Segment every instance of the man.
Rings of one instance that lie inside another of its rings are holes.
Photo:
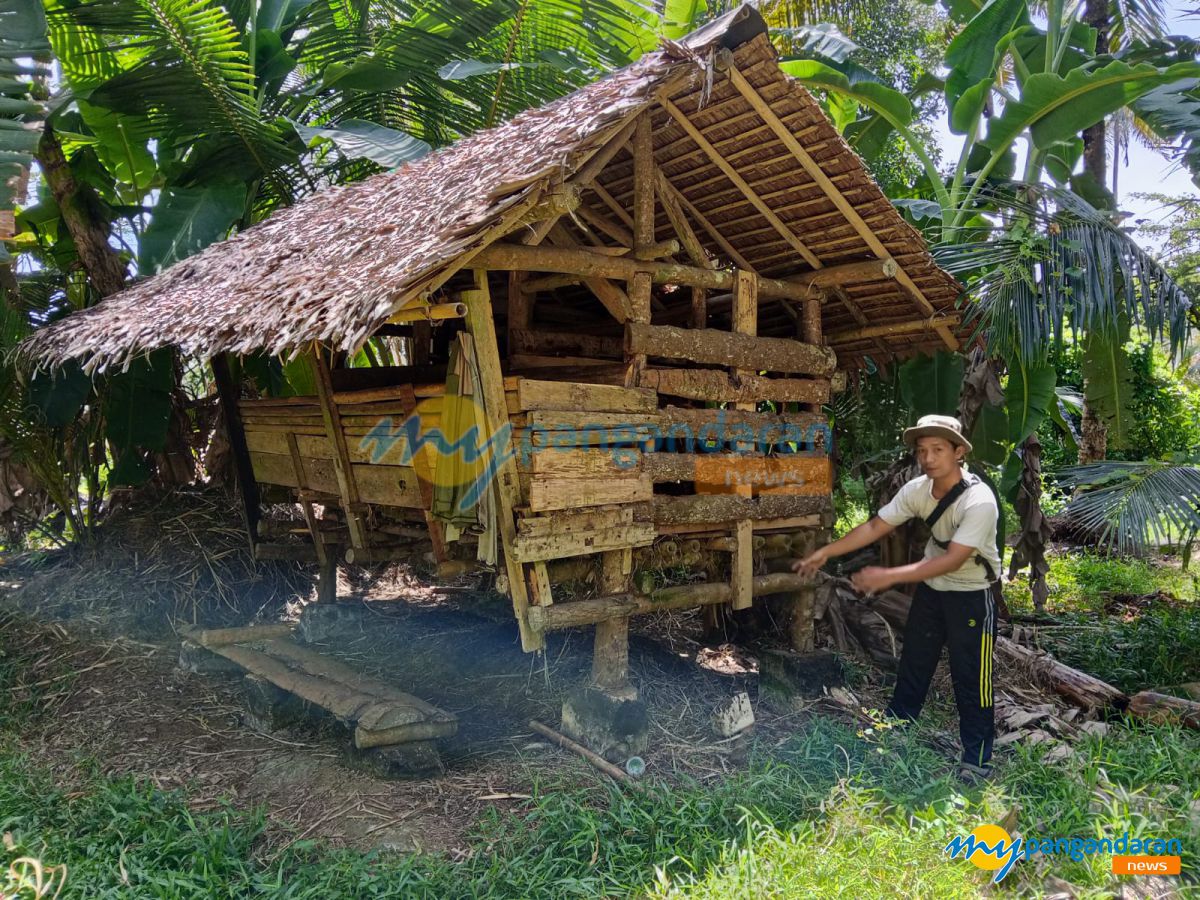
[[[959,717],[963,752],[961,774],[968,782],[989,778],[994,726],[992,679],[993,644],[996,633],[996,610],[990,588],[1001,568],[996,543],[997,504],[989,486],[963,470],[963,458],[972,449],[955,417],[932,415],[923,417],[903,434],[904,443],[913,449],[923,475],[906,483],[875,517],[793,565],[795,571],[813,574],[832,558],[858,550],[886,536],[898,526],[916,517],[931,522],[932,535],[921,562],[890,568],[869,565],[852,576],[854,587],[869,595],[901,583],[920,582],[912,601],[905,632],[895,691],[886,712],[895,717],[913,722],[920,712],[944,645],[948,644],[951,675]]]

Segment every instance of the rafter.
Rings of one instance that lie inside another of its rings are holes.
[[[764,121],[840,211],[873,253],[880,259],[892,259],[891,254],[869,227],[858,212],[826,174],[821,167],[795,138],[778,116],[734,64],[731,55],[724,55],[728,74],[734,86],[759,114]],[[919,310],[932,317],[936,310],[902,267],[898,266],[895,278],[910,296]],[[959,343],[947,326],[936,326],[937,333],[951,350],[958,350]]]
[[[720,154],[687,117],[671,100],[664,96],[660,96],[659,101],[676,122],[685,130],[705,153],[742,192],[746,197],[762,214],[788,243],[800,254],[811,267],[818,269],[822,267],[822,262],[812,252],[761,198],[729,162]]]
[[[668,194],[674,198],[713,239],[736,266],[753,272],[754,268],[745,258],[724,236],[686,197],[667,181],[664,186]]]

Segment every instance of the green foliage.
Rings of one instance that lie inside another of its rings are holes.
[[[214,181],[201,187],[171,187],[164,191],[155,209],[154,214],[139,243],[139,270],[148,274],[157,272],[226,236],[234,224],[244,215],[246,198],[246,187],[243,183]]]
[[[1144,560],[1086,554],[1052,554],[1047,581],[1051,591],[1046,609],[1062,624],[1042,627],[1038,632],[1047,649],[1065,662],[1130,692],[1148,689],[1170,691],[1187,682],[1200,680],[1200,579],[1176,569]],[[1026,581],[1020,576],[1006,593],[1014,610],[1031,608]]]
[[[962,355],[943,351],[931,356],[920,354],[899,366],[901,392],[910,415],[910,425],[926,414],[953,415],[956,409],[963,378],[964,364]]]

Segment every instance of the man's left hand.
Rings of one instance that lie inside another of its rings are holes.
[[[862,593],[870,595],[890,588],[894,582],[890,570],[884,567],[876,566],[868,566],[855,573],[851,578],[851,582],[855,588]]]

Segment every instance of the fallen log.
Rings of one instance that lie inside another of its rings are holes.
[[[211,649],[232,644],[260,642],[289,637],[294,629],[293,623],[264,623],[262,624],[212,629],[181,628],[180,632],[189,639],[207,649]]]
[[[1188,700],[1151,691],[1141,691],[1128,700],[1127,711],[1131,714],[1154,724],[1176,724],[1200,731],[1200,702]]]
[[[1114,686],[1061,662],[1048,653],[1028,648],[998,635],[995,642],[995,653],[1007,664],[1024,670],[1040,683],[1072,704],[1088,711],[1110,708],[1125,709],[1129,701],[1128,696]],[[838,593],[843,602],[842,616],[846,625],[855,630],[860,643],[877,659],[887,655],[892,641],[902,636],[912,598],[898,591],[884,591],[866,604],[855,603],[855,593],[848,587],[838,586]],[[894,629],[894,634],[882,635],[867,614],[868,609]]]
[[[1038,681],[1074,705],[1086,710],[1100,710],[1112,707],[1123,709],[1129,702],[1128,696],[1112,685],[1060,662],[1048,653],[1027,648],[1004,637],[997,637],[994,651],[1010,665],[1024,668]]]

